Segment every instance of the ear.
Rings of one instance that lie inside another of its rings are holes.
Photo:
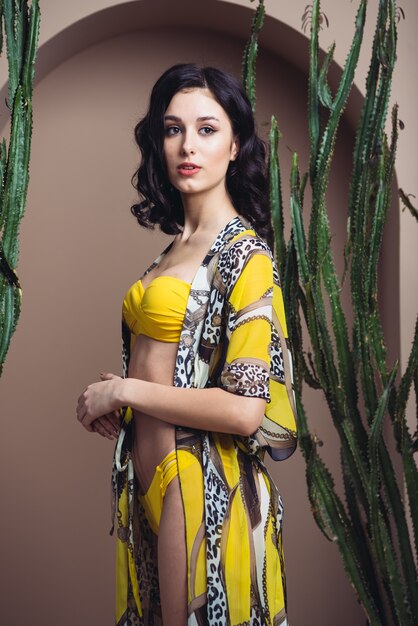
[[[237,135],[236,135],[233,140],[231,147],[231,152],[230,161],[234,161],[236,159],[239,152],[240,146],[239,136]]]

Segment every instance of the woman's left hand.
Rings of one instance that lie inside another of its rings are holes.
[[[102,381],[90,384],[78,399],[77,410],[77,418],[89,432],[93,432],[92,422],[99,417],[109,414],[118,409],[122,406],[120,399],[121,384],[122,378],[114,374],[101,372],[100,375]]]

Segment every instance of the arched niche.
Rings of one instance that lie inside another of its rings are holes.
[[[87,383],[97,379],[99,368],[120,372],[120,307],[124,292],[168,241],[165,235],[140,229],[128,209],[136,197],[129,181],[139,158],[133,140],[133,126],[146,109],[150,87],[161,72],[175,62],[188,61],[217,65],[240,75],[242,48],[249,32],[252,8],[210,0],[200,3],[183,0],[171,3],[156,1],[122,3],[76,22],[46,42],[39,48],[34,93],[34,127],[27,210],[21,227],[19,275],[24,291],[22,313],[2,378],[2,413],[19,417],[6,421],[3,442],[20,441],[20,463],[15,467],[15,448],[2,444],[5,466],[13,466],[15,479],[6,485],[6,498],[14,515],[4,519],[2,537],[18,534],[19,544],[5,542],[4,563],[10,563],[5,590],[7,623],[45,623],[45,614],[60,614],[60,626],[108,623],[112,616],[114,545],[107,532],[111,446],[85,433],[74,420],[75,401]],[[291,622],[351,625],[361,614],[344,573],[336,547],[326,542],[314,523],[306,494],[305,463],[299,452],[286,463],[269,464],[285,503],[284,537]],[[288,207],[291,150],[299,153],[302,172],[307,169],[309,151],[306,113],[308,41],[304,35],[268,15],[260,39],[260,51],[257,67],[257,121],[260,133],[266,140],[271,113],[276,114],[282,134],[280,154],[285,201]],[[360,92],[354,87],[345,111],[337,144],[328,197],[332,232],[338,242],[343,243],[354,124],[361,102]],[[386,249],[392,261],[383,266],[382,296],[391,325],[397,329],[398,214],[393,210]],[[331,467],[338,467],[338,442],[323,404],[316,396],[307,396],[313,426],[325,443],[323,454]],[[46,563],[32,580],[24,607],[20,601],[20,562]],[[335,63],[330,70],[332,89],[341,71]],[[70,587],[72,591],[72,605],[62,614]],[[393,346],[400,345],[397,333],[392,333]],[[1,101],[7,96],[7,86],[2,86]],[[28,528],[27,509],[34,511]],[[2,127],[8,126],[3,107]],[[23,379],[26,393],[18,393]],[[58,501],[51,507],[51,492]]]

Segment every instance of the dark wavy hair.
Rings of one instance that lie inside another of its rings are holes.
[[[273,232],[268,197],[268,184],[266,162],[266,146],[256,133],[254,117],[249,100],[240,82],[232,75],[222,70],[212,67],[199,67],[193,63],[175,64],[165,71],[156,82],[151,93],[148,112],[135,126],[135,138],[142,157],[139,167],[132,177],[132,183],[143,200],[131,206],[131,211],[142,227],[154,228],[157,223],[165,234],[177,234],[184,223],[184,212],[180,192],[172,186],[169,180],[163,154],[164,130],[164,115],[173,96],[184,88],[207,88],[222,107],[230,119],[234,135],[239,135],[239,150],[237,158],[229,163],[226,175],[226,186],[232,202],[237,212],[247,218],[257,233],[273,248]]]

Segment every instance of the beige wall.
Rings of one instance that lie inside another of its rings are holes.
[[[171,238],[139,228],[128,210],[135,196],[130,180],[138,159],[132,133],[135,122],[145,111],[150,87],[161,72],[174,62],[191,60],[220,66],[239,75],[243,40],[238,38],[240,30],[246,34],[250,12],[234,3],[207,1],[205,5],[187,2],[139,2],[124,6],[118,2],[41,2],[42,14],[38,80],[34,94],[34,129],[27,211],[21,227],[19,274],[24,291],[22,313],[0,384],[0,409],[4,426],[0,443],[3,507],[0,536],[2,593],[0,621],[9,626],[76,626],[113,624],[114,540],[106,535],[110,526],[109,490],[112,443],[85,432],[75,420],[75,402],[85,385],[97,379],[100,368],[120,373],[120,308],[124,292]],[[284,535],[291,626],[310,624],[353,626],[365,621],[347,581],[335,546],[326,541],[313,521],[306,492],[305,463],[299,450],[285,463],[269,464],[285,504]],[[259,63],[257,121],[264,137],[271,113],[277,114],[283,138],[280,150],[285,199],[288,195],[290,149],[299,151],[302,169],[307,167],[306,122],[306,78],[287,62],[293,53],[295,66],[303,64],[305,39],[272,19],[266,23],[266,44]],[[328,202],[335,239],[343,241],[347,189],[351,163],[352,135],[347,122],[337,143]],[[310,393],[307,400],[314,429],[326,445],[320,450],[329,466],[338,469],[338,443],[324,406]],[[398,298],[392,287],[403,268],[401,247],[401,270],[397,262],[384,264],[382,295],[389,323],[397,322]],[[396,253],[399,224],[395,205],[385,250]],[[60,34],[63,28],[103,7],[120,4],[119,13],[103,13]],[[305,4],[291,3],[285,16],[296,29]],[[335,13],[331,27],[338,42],[348,30]],[[398,167],[401,187],[414,192],[408,171]],[[412,307],[401,293],[402,315]],[[400,335],[392,334],[392,350],[396,350]],[[271,14],[279,3],[266,2]],[[301,44],[291,51],[284,41]],[[347,110],[348,121],[357,104]],[[225,11],[221,20],[214,9]]]

